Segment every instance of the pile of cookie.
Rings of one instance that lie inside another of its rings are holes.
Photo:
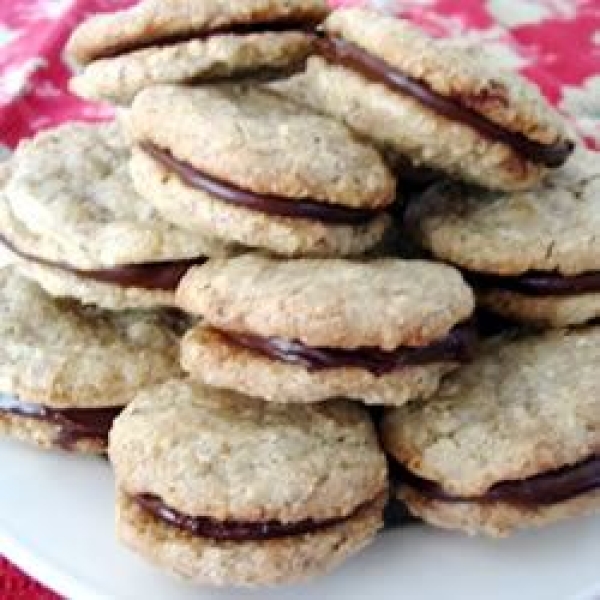
[[[0,170],[1,295],[0,430],[46,447],[109,454],[117,482],[117,534],[124,543],[169,572],[209,585],[250,585],[292,582],[326,572],[369,543],[382,526],[384,508],[390,497],[402,501],[413,515],[437,526],[496,536],[596,510],[600,505],[600,329],[592,324],[600,315],[600,162],[597,154],[573,144],[567,127],[531,84],[499,68],[481,49],[432,38],[405,22],[364,9],[329,10],[321,0],[176,1],[146,0],[133,9],[93,17],[74,32],[66,53],[78,67],[72,90],[89,99],[110,101],[121,108],[114,123],[67,124],[24,141]]]

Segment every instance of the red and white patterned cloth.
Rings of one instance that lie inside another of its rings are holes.
[[[462,36],[466,43],[482,43],[503,64],[519,70],[538,84],[549,99],[572,120],[591,145],[600,149],[600,0],[331,0],[336,5],[372,4],[418,23],[436,35],[447,36]],[[111,116],[110,107],[83,103],[68,93],[67,86],[70,70],[63,57],[63,46],[73,27],[88,14],[115,10],[134,4],[136,0],[0,0],[0,154],[7,152],[22,138],[66,120],[77,119],[103,119]],[[14,570],[7,562],[0,559],[0,600],[48,600],[54,597]]]

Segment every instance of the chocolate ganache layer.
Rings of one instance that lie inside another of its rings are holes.
[[[7,247],[13,254],[27,261],[73,274],[79,277],[126,288],[136,288],[148,290],[174,291],[183,277],[191,267],[206,262],[206,258],[189,259],[177,261],[169,261],[148,263],[93,270],[83,270],[61,262],[48,260],[20,250],[4,236],[0,235],[0,243]]]
[[[567,501],[587,493],[600,489],[600,456],[595,455],[574,465],[543,473],[523,480],[498,482],[482,495],[470,497],[459,497],[449,494],[437,483],[421,478],[397,463],[393,463],[392,474],[394,481],[401,486],[406,486],[413,489],[426,498],[437,501],[456,503],[465,502],[482,504],[495,503],[503,503],[530,507],[545,506]]]
[[[10,396],[0,395],[0,413],[47,422],[57,426],[59,431],[56,444],[66,449],[72,448],[77,442],[87,440],[96,440],[107,445],[109,432],[115,419],[123,409],[123,407],[114,407],[83,409],[58,409],[36,404],[23,402]]]
[[[365,347],[354,350],[306,346],[300,342],[274,337],[266,338],[245,334],[214,330],[228,342],[262,354],[272,359],[303,366],[310,371],[320,371],[341,368],[358,368],[366,370],[378,377],[406,367],[432,364],[443,362],[469,362],[475,341],[475,330],[471,324],[464,324],[456,327],[443,339],[423,347],[401,347],[389,352],[376,348]]]
[[[176,174],[187,186],[203,191],[224,202],[250,210],[273,216],[308,219],[334,225],[361,225],[369,223],[372,219],[384,211],[378,210],[355,209],[307,200],[299,200],[271,195],[262,195],[239,188],[229,183],[219,180],[199,171],[191,165],[174,157],[169,151],[161,149],[153,144],[147,142],[139,145],[141,149],[169,171]]]
[[[172,34],[166,34],[162,36],[151,37],[144,41],[128,42],[114,44],[108,48],[97,52],[91,56],[90,60],[99,60],[113,58],[125,54],[153,48],[160,48],[198,40],[203,41],[216,36],[234,35],[238,36],[275,33],[287,33],[300,32],[311,33],[321,22],[322,18],[283,18],[279,17],[271,20],[266,19],[259,22],[233,24],[220,27],[214,27],[201,32],[192,32]]]
[[[393,91],[408,95],[429,109],[446,118],[463,123],[488,139],[506,145],[529,161],[553,168],[563,165],[574,149],[574,143],[565,139],[547,145],[530,139],[518,132],[509,131],[483,115],[461,103],[460,98],[454,99],[435,92],[428,84],[403,73],[382,60],[370,54],[355,44],[335,38],[319,38],[316,43],[317,52],[328,62],[343,66],[360,74],[368,80],[384,85]]]
[[[552,272],[531,271],[519,276],[501,276],[470,273],[465,274],[466,278],[476,287],[484,289],[491,289],[506,290],[525,295],[538,297],[551,296],[572,296],[593,293],[600,293],[600,271],[590,272],[572,276],[565,276]]]
[[[361,505],[351,514],[347,516],[321,520],[306,519],[298,522],[284,523],[275,520],[263,521],[221,521],[206,517],[195,517],[184,514],[166,505],[159,497],[149,494],[142,494],[131,497],[142,509],[156,518],[191,535],[219,541],[234,541],[241,542],[270,540],[319,532],[348,521],[369,506],[371,502]]]

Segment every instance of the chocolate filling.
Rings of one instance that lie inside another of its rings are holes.
[[[251,335],[217,330],[228,342],[260,353],[272,359],[303,366],[310,372],[341,368],[358,368],[366,370],[376,376],[381,376],[406,367],[424,365],[443,362],[469,362],[475,339],[474,328],[467,323],[456,327],[443,339],[423,347],[401,347],[389,352],[376,348],[365,347],[354,350],[307,346],[299,342],[275,337],[267,338]]]
[[[85,409],[58,409],[36,404],[23,402],[13,397],[0,395],[0,412],[17,416],[51,423],[59,427],[59,434],[55,441],[57,445],[68,450],[73,448],[78,441],[96,440],[106,445],[108,444],[108,436],[114,420],[124,408],[116,407]]]
[[[574,144],[568,140],[561,140],[547,145],[530,139],[521,133],[509,131],[481,114],[461,103],[460,98],[454,99],[435,92],[428,84],[403,73],[357,46],[340,38],[319,38],[316,43],[317,52],[327,61],[355,71],[371,81],[385,85],[393,91],[410,96],[429,109],[448,119],[460,122],[470,127],[486,138],[506,145],[529,161],[553,168],[562,166],[574,149]]]
[[[476,287],[487,289],[493,289],[506,290],[534,297],[555,296],[572,296],[593,293],[600,293],[600,271],[586,273],[573,276],[564,276],[557,273],[547,272],[530,271],[520,276],[501,276],[472,273],[466,273],[467,279]]]
[[[0,242],[16,255],[23,259],[40,265],[57,269],[70,273],[82,278],[115,285],[126,288],[132,287],[147,290],[174,291],[185,274],[192,266],[202,264],[207,260],[203,258],[149,263],[94,270],[82,270],[61,262],[52,261],[32,255],[19,249],[5,237],[0,234]]]
[[[165,35],[160,37],[149,37],[143,41],[116,44],[93,55],[90,60],[98,60],[114,58],[120,55],[152,48],[158,48],[180,44],[197,40],[202,41],[214,36],[225,35],[247,35],[273,33],[302,32],[311,33],[321,22],[321,18],[307,18],[302,19],[282,18],[262,21],[258,23],[239,23],[211,29],[195,33],[191,32]]]
[[[370,503],[359,506],[351,515],[323,520],[308,519],[291,523],[283,523],[275,520],[263,521],[220,521],[207,517],[195,517],[184,514],[166,505],[159,497],[149,494],[140,494],[132,498],[142,509],[156,518],[191,535],[219,541],[235,541],[239,542],[272,540],[292,536],[296,536],[322,531],[347,521],[367,507]]]
[[[237,187],[227,182],[219,180],[199,171],[191,165],[174,157],[170,152],[161,149],[150,143],[141,143],[141,149],[168,170],[174,173],[188,186],[205,192],[227,203],[265,214],[282,217],[309,219],[331,224],[360,225],[368,223],[382,211],[375,210],[355,209],[307,200],[298,200],[272,195],[260,195]]]
[[[456,503],[465,502],[481,504],[502,503],[528,507],[546,506],[567,501],[600,488],[600,456],[593,456],[575,465],[565,467],[522,480],[501,482],[493,486],[484,494],[471,497],[459,497],[449,494],[437,483],[421,478],[397,463],[394,463],[393,476],[397,484],[406,486],[413,489],[426,498],[438,501]]]

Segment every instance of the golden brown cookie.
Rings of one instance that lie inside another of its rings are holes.
[[[178,302],[185,311],[202,316],[204,320],[186,335],[182,343],[182,363],[186,370],[205,383],[246,393],[279,403],[308,403],[336,397],[348,397],[374,404],[400,405],[411,399],[431,395],[437,388],[440,378],[466,359],[472,341],[468,326],[463,325],[473,310],[473,295],[455,269],[435,263],[386,259],[361,262],[309,259],[282,261],[256,255],[246,255],[232,260],[215,260],[189,272],[179,285]]]
[[[283,407],[225,392],[208,389],[184,380],[176,380],[141,393],[116,421],[110,440],[110,456],[117,482],[117,532],[122,541],[160,567],[190,580],[209,585],[263,585],[297,581],[325,573],[368,544],[381,526],[383,505],[387,494],[387,468],[370,419],[362,408],[343,401],[312,406]]]
[[[106,100],[120,104],[127,104],[144,88],[163,83],[194,83],[245,75],[286,70],[303,61],[311,51],[313,29],[328,13],[325,0],[245,0],[241,2],[206,0],[199,2],[192,0],[146,0],[132,8],[111,14],[96,15],[76,29],[67,45],[67,56],[83,70],[71,81],[72,90],[86,98]]]
[[[548,169],[564,163],[573,148],[562,120],[534,86],[516,73],[505,70],[487,55],[483,49],[462,47],[447,40],[434,39],[406,21],[360,8],[335,10],[325,22],[323,36],[317,44],[316,56],[309,59],[306,71],[282,82],[276,82],[270,87],[290,98],[341,120],[361,135],[382,147],[397,152],[419,167],[428,167],[488,188],[504,190],[526,189],[538,182]]]
[[[428,403],[411,404],[389,412],[382,424],[383,445],[396,462],[395,474],[397,494],[414,514],[438,526],[503,537],[515,529],[541,525],[596,510],[600,507],[599,473],[600,425],[600,328],[559,331],[515,340],[501,338],[491,341],[474,362],[449,377]]]

